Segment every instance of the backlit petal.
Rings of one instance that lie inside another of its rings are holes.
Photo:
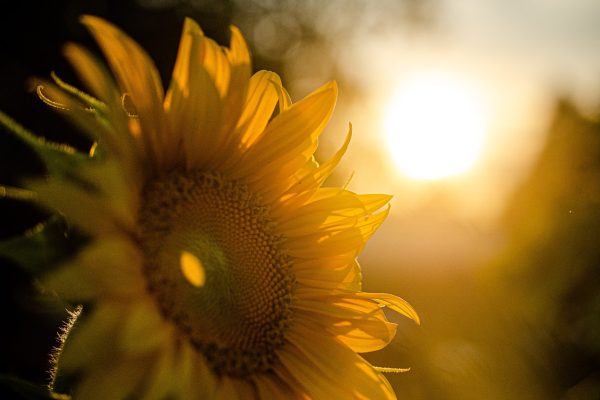
[[[87,15],[82,17],[82,21],[88,28],[102,49],[112,69],[123,92],[129,96],[138,114],[149,158],[159,165],[164,165],[165,161],[161,154],[163,148],[169,144],[165,135],[163,121],[163,102],[164,92],[159,75],[153,62],[143,49],[127,35],[115,26],[99,18]]]

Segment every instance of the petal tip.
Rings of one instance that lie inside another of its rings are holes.
[[[339,90],[338,85],[336,80],[332,80],[325,85],[325,89],[333,91],[332,92],[336,98]]]
[[[229,25],[229,28],[232,35],[243,37],[243,35],[241,32],[241,31],[237,26],[232,24],[233,25]]]
[[[199,24],[193,19],[189,17],[185,17],[184,22],[184,29],[183,27],[184,32],[187,32],[197,34],[201,36],[205,36]]]
[[[80,15],[79,22],[88,27],[95,25],[105,24],[109,24],[108,22],[101,18],[93,15],[87,14],[85,14],[81,16]]]

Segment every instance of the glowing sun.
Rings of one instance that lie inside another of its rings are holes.
[[[406,81],[398,87],[391,99],[385,114],[384,126],[389,150],[395,165],[402,174],[414,179],[433,180],[459,174],[468,170],[477,160],[481,152],[486,130],[486,117],[487,111],[480,96],[467,83],[451,77],[430,74],[416,76]]]

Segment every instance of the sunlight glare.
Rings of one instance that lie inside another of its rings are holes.
[[[421,180],[434,180],[463,173],[473,166],[480,155],[486,131],[487,113],[482,100],[478,95],[467,83],[455,78],[440,75],[426,74],[413,77],[398,87],[389,104],[385,115],[384,128],[390,153],[395,165],[401,173],[411,178]]]

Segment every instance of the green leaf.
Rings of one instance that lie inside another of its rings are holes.
[[[48,272],[48,267],[59,262],[72,254],[74,248],[83,242],[83,236],[69,231],[63,219],[56,215],[54,215],[45,222],[38,225],[21,236],[10,238],[0,242],[0,256],[4,257],[16,263],[35,276]]]
[[[61,394],[51,393],[47,387],[42,387],[28,381],[16,377],[5,375],[0,375],[0,393],[2,398],[18,400],[69,400],[70,396]]]

